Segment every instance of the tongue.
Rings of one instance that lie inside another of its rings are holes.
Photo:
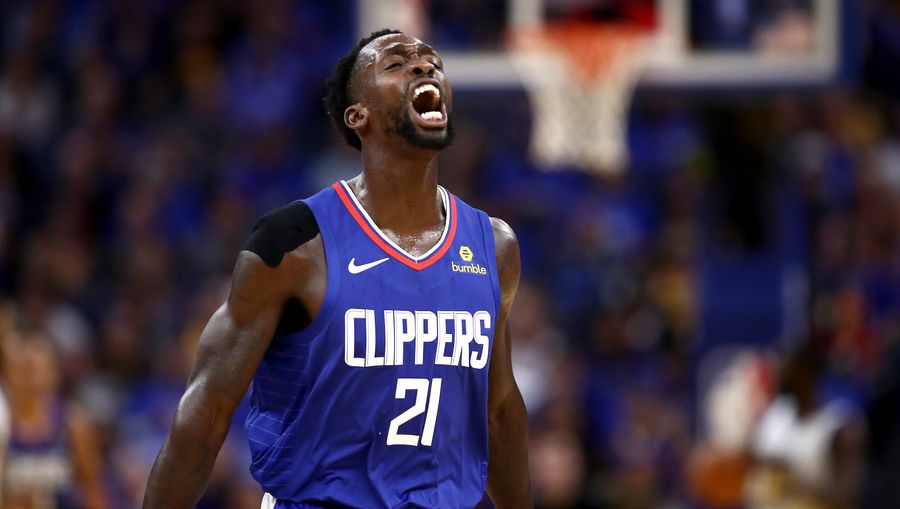
[[[439,99],[437,95],[429,92],[424,92],[413,100],[413,107],[419,114],[429,111],[437,111],[439,108]]]

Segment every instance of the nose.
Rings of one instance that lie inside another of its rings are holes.
[[[420,60],[415,63],[412,68],[412,72],[417,76],[423,75],[424,74],[430,77],[434,75],[436,67],[431,63],[426,61]]]

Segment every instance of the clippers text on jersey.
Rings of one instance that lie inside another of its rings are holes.
[[[459,366],[482,369],[487,365],[492,331],[491,314],[486,311],[469,312],[465,311],[430,311],[384,310],[382,314],[370,309],[351,308],[345,312],[345,363],[352,367],[397,366],[405,363],[419,365],[429,361],[436,365]]]

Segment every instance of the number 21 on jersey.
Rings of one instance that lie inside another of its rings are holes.
[[[422,378],[398,378],[395,395],[395,399],[405,399],[408,391],[415,391],[415,400],[414,405],[391,420],[387,437],[387,445],[398,445],[419,446],[421,436],[413,434],[402,434],[398,432],[400,426],[424,412],[426,413],[425,422],[421,437],[421,445],[431,446],[434,434],[437,414],[440,401],[440,395],[442,382],[441,378],[428,379]]]

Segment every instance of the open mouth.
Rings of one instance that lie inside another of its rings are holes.
[[[440,89],[433,84],[429,83],[419,85],[414,91],[411,105],[419,122],[427,127],[442,127],[446,122],[446,116]]]

